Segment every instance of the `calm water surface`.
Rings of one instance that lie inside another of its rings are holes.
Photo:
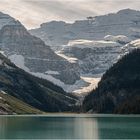
[[[1,116],[0,119],[0,139],[124,139],[122,138],[129,139],[140,139],[140,117],[138,116],[124,116],[102,115],[66,115],[54,116],[56,115],[51,116],[47,115],[49,116]]]

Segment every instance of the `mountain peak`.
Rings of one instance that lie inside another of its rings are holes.
[[[2,12],[0,12],[0,18],[2,16],[7,17],[11,17],[9,15]]]
[[[1,12],[0,13],[0,29],[4,26],[8,24],[9,26],[9,22],[11,22],[15,21],[15,19],[7,14],[5,14]]]
[[[8,22],[7,25],[14,25],[19,26],[17,25],[21,26],[23,25],[19,22],[21,21],[16,20],[12,20]]]
[[[63,26],[67,23],[63,21],[54,21],[56,20],[44,23],[41,24],[40,27],[44,27],[49,26],[54,27],[59,26]]]
[[[124,9],[117,12],[119,14],[136,14],[140,13],[140,11],[128,8],[126,9]]]
[[[24,38],[25,36],[29,36],[29,34],[25,27],[17,20],[13,20],[9,21],[6,25],[4,25],[0,31],[0,34],[1,38],[5,37],[9,37],[8,36],[10,37],[19,38]]]

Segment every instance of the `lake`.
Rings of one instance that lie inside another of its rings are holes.
[[[112,115],[78,115],[72,114],[65,115],[55,114],[57,115],[37,116],[0,116],[0,139],[125,139],[140,139],[140,116],[136,116],[130,115],[131,116],[124,115],[126,116]]]

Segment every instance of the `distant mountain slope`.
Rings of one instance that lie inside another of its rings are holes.
[[[49,112],[54,112],[71,111],[75,105],[77,101],[77,99],[73,96],[64,92],[60,87],[56,86],[50,82],[33,76],[22,70],[17,67],[12,63],[5,57],[1,54],[0,55],[0,89],[2,92],[12,96],[38,109]]]
[[[95,91],[91,92],[85,99],[83,103],[83,108],[87,113],[87,111],[101,113],[119,113],[123,114],[136,113],[140,113],[140,64],[139,66],[140,60],[140,49],[135,49],[137,50],[133,50],[130,54],[128,54],[122,58],[119,62],[113,65],[103,76],[98,86]]]

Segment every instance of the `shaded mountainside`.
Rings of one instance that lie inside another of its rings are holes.
[[[109,69],[103,76],[100,82],[99,83],[97,88],[86,97],[83,103],[83,110],[86,112],[107,113],[115,113],[126,114],[133,113],[135,114],[140,113],[140,49],[135,49],[137,50],[134,50],[130,53],[126,55]]]
[[[5,57],[1,54],[0,55],[0,89],[2,92],[12,96],[24,102],[29,105],[41,110],[49,112],[55,112],[70,111],[74,108],[73,107],[77,101],[77,99],[73,96],[64,92],[60,87],[56,86],[50,82],[46,80],[41,79],[33,76],[22,70],[17,67],[12,63]]]

